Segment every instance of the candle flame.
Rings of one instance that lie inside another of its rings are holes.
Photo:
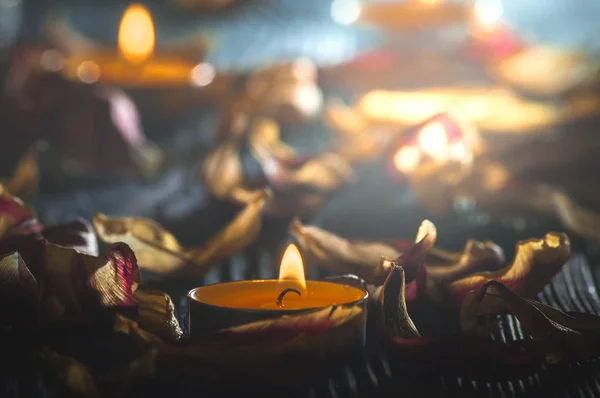
[[[125,59],[133,63],[140,63],[146,60],[150,56],[153,51],[155,43],[155,35],[153,22],[149,12],[142,4],[131,4],[122,16],[118,34],[118,42],[119,48]]]
[[[422,151],[438,162],[442,163],[446,160],[448,156],[449,138],[445,127],[441,122],[433,121],[424,126],[418,134],[418,143]]]
[[[298,249],[294,244],[290,244],[285,251],[281,261],[279,276],[279,281],[294,281],[300,286],[302,291],[306,291],[306,282],[304,273],[304,269],[302,257]]]
[[[421,159],[421,152],[418,147],[413,145],[409,145],[398,149],[394,155],[393,160],[395,168],[405,174],[409,174],[415,170],[418,166]]]

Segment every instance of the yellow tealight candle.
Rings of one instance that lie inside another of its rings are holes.
[[[190,305],[190,330],[193,335],[207,334],[228,327],[250,322],[325,308],[334,305],[342,306],[365,305],[368,292],[351,286],[327,282],[305,280],[302,258],[296,246],[290,245],[282,258],[279,279],[275,280],[249,280],[214,284],[194,289],[189,293]]]

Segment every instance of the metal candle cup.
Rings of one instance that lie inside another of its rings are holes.
[[[208,335],[222,329],[263,320],[276,318],[286,315],[295,315],[313,311],[333,305],[344,306],[360,306],[365,309],[368,295],[366,291],[350,286],[328,282],[316,281],[306,281],[306,289],[301,296],[292,291],[287,291],[281,301],[283,306],[278,306],[277,302],[283,292],[288,289],[295,289],[294,283],[287,284],[278,280],[250,280],[215,284],[193,289],[188,295],[189,303],[189,319],[190,337],[195,338]]]
[[[297,315],[335,306],[348,307],[359,306],[366,311],[366,300],[369,294],[364,290],[347,285],[318,281],[306,281],[304,277],[304,268],[301,255],[296,246],[292,244],[287,249],[283,256],[278,280],[254,280],[220,283],[194,289],[188,294],[189,304],[189,329],[191,338],[208,335],[223,329],[259,321],[277,318],[287,315]],[[364,336],[364,321],[362,331],[359,335]]]

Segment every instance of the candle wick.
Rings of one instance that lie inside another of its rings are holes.
[[[283,300],[284,297],[287,293],[292,292],[293,292],[301,296],[301,292],[299,290],[292,288],[286,288],[281,292],[276,301],[277,308],[278,307],[284,307]]]

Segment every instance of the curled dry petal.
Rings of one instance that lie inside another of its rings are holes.
[[[43,262],[43,270],[38,280],[42,288],[44,301],[53,300],[61,307],[61,313],[68,319],[77,319],[91,315],[103,308],[122,308],[136,305],[132,295],[139,284],[140,278],[139,271],[134,253],[126,244],[122,243],[113,244],[104,258],[89,256],[61,246],[47,243],[45,247]],[[45,319],[50,322],[55,319]]]
[[[39,173],[37,161],[37,151],[35,147],[24,154],[19,161],[11,177],[3,182],[3,184],[8,192],[9,192],[13,195],[24,198],[31,197],[37,193],[39,184]]]
[[[200,169],[200,178],[211,195],[219,199],[223,199],[228,200],[232,198],[237,199],[237,192],[244,184],[244,180],[239,154],[241,143],[239,139],[230,139],[219,144],[204,160]]]
[[[174,236],[153,221],[141,218],[110,218],[102,214],[96,215],[93,222],[99,238],[108,243],[125,242],[135,251],[141,267],[157,274],[165,274],[202,276],[211,266],[241,251],[254,241],[261,227],[261,210],[270,195],[267,190],[253,192],[250,200],[242,211],[226,226],[201,247],[189,250],[183,249]]]
[[[398,259],[402,256],[402,252],[393,245],[381,242],[351,241],[317,227],[303,225],[296,219],[291,224],[290,231],[303,251],[307,255],[320,266],[338,272],[346,272],[356,274],[369,283],[377,285],[382,285],[390,270],[391,261]],[[418,262],[413,256],[424,257],[433,247],[437,235],[437,231],[433,223],[428,220],[424,220],[419,228],[416,238],[417,245],[408,249],[409,254],[405,257],[401,265],[410,271],[416,270],[415,266]]]
[[[401,253],[393,247],[382,243],[375,243],[359,241],[350,241],[317,227],[302,225],[299,220],[295,218],[290,227],[290,232],[297,241],[303,252],[319,265],[336,271],[353,273],[369,281],[374,269],[380,261],[382,257],[391,260],[396,259]]]
[[[175,309],[170,296],[165,293],[158,291],[152,291],[141,289],[137,289],[134,294],[134,298],[137,304],[138,310],[138,322],[140,326],[158,336],[165,341],[173,341],[178,340],[183,336],[183,332],[175,315]]]
[[[0,185],[0,237],[3,237],[12,232],[16,228],[20,227],[21,225],[30,223],[35,220],[36,216],[34,211],[22,201],[18,198],[9,193],[6,187]]]
[[[14,252],[0,257],[0,304],[3,308],[0,318],[0,324],[3,326],[13,326],[17,323],[27,322],[36,316],[39,306],[41,297],[39,287],[35,278],[25,264],[18,252]]]
[[[66,391],[61,392],[67,396],[78,396],[94,398],[95,397],[102,397],[95,380],[87,368],[84,364],[70,357],[64,356],[52,351],[45,350],[41,354],[41,358],[47,370],[51,372],[56,380],[59,380]]]
[[[384,343],[391,354],[405,359],[411,364],[411,368],[415,370],[422,368],[430,372],[433,368],[465,375],[489,375],[498,376],[496,366],[489,367],[489,363],[509,365],[506,367],[512,371],[529,369],[540,361],[536,351],[526,342],[505,343],[489,339],[473,333],[455,334],[441,336],[421,337],[407,311],[404,273],[401,267],[394,265],[389,274],[384,285],[374,289],[374,294],[378,296],[379,319]]]
[[[513,262],[502,269],[492,272],[477,272],[445,284],[427,283],[427,294],[441,303],[452,303],[457,304],[461,302],[468,292],[481,287],[490,281],[499,281],[515,292],[527,298],[535,297],[540,290],[544,287],[569,259],[571,253],[569,239],[565,234],[555,233],[547,233],[544,238],[527,240],[517,243]]]
[[[463,328],[467,330],[477,330],[476,317],[483,313],[493,313],[501,309],[513,313],[519,320],[523,328],[531,337],[537,349],[548,362],[557,362],[564,359],[584,360],[596,356],[600,349],[599,339],[600,323],[600,317],[593,317],[586,313],[584,321],[578,320],[575,314],[566,314],[547,306],[538,306],[533,302],[522,297],[500,282],[490,281],[467,296],[461,309],[461,323]]]
[[[540,187],[538,197],[543,201],[547,201],[564,227],[572,231],[585,238],[600,241],[600,214],[596,212],[581,206],[571,197],[567,193],[562,190],[548,187]]]
[[[54,226],[46,227],[41,230],[42,237],[55,244],[71,248],[83,254],[94,256],[98,256],[98,242],[92,225],[86,220],[81,218],[70,223]]]
[[[279,125],[273,120],[264,118],[256,120],[254,123],[251,134],[249,134],[249,143],[250,147],[260,147],[269,153],[279,161],[286,163],[293,163],[297,155],[294,149],[280,139]]]
[[[346,352],[349,347],[362,341],[366,311],[360,306],[341,307],[332,306],[317,311],[256,322],[223,330],[204,340],[179,347],[168,347],[161,352],[167,356],[174,357],[179,360],[205,361],[229,370],[234,370],[244,373],[258,373],[271,377],[278,376],[283,372],[300,373],[311,369],[297,369],[294,365],[294,361],[288,361],[291,354],[296,359],[303,357],[312,359],[311,363],[318,365],[320,360],[326,360]]]
[[[439,283],[446,283],[454,281],[471,273],[483,270],[489,271],[501,268],[505,261],[502,249],[497,245],[489,241],[484,242],[468,240],[459,258],[453,263],[441,265],[426,265],[427,278],[434,280]]]
[[[405,297],[405,276],[403,268],[398,266],[393,266],[383,286],[382,290],[379,294],[379,304],[381,315],[382,326],[385,333],[392,337],[411,338],[420,337],[419,333],[408,313]]]

